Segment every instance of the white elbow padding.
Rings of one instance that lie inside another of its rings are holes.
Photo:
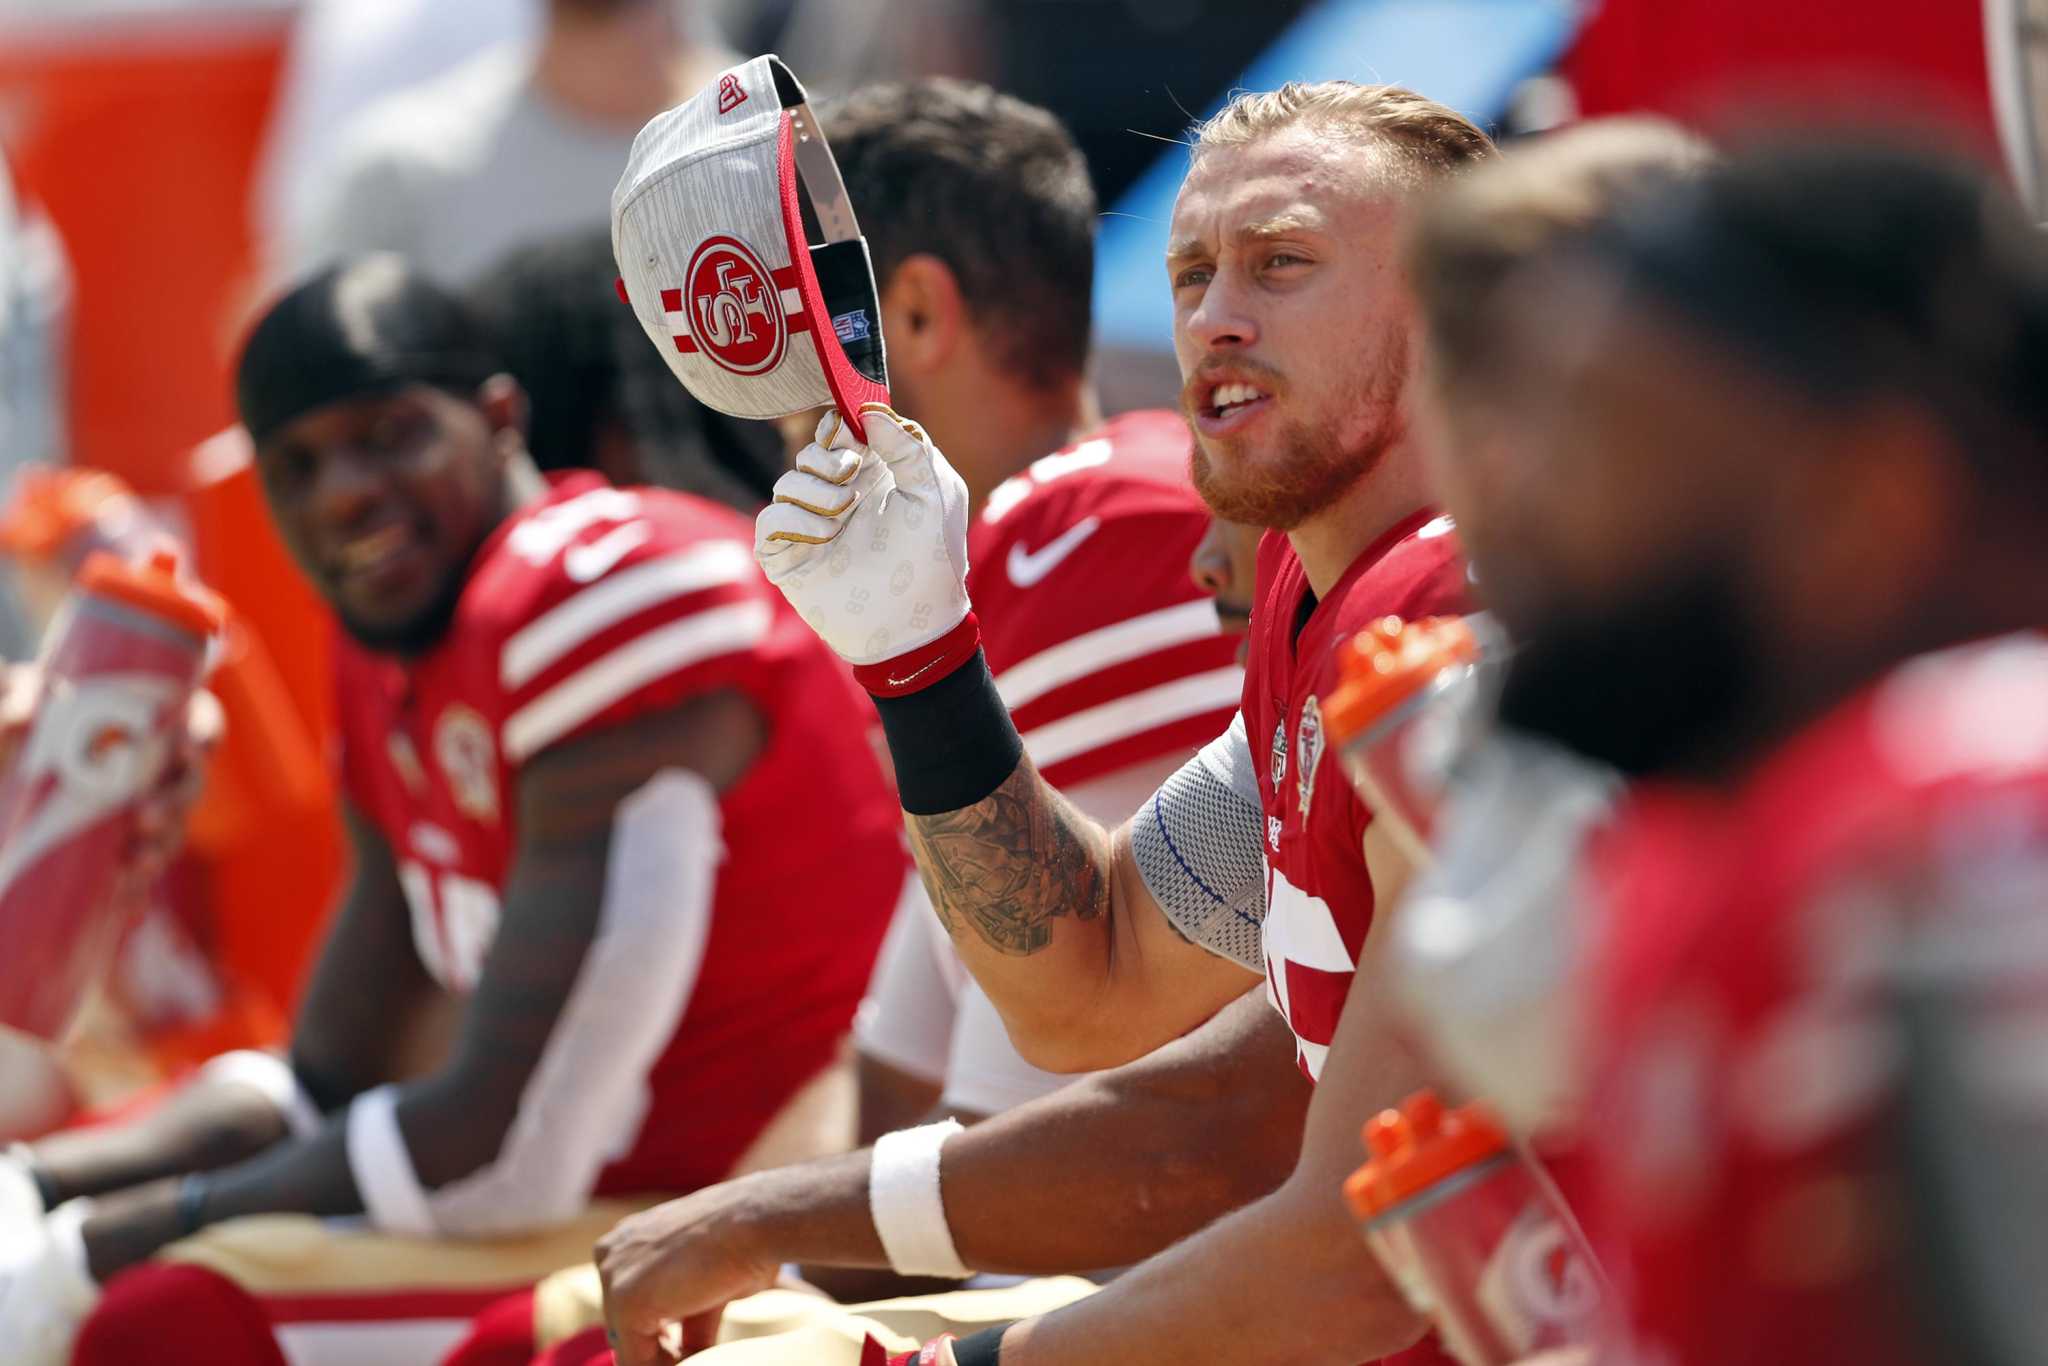
[[[717,795],[701,777],[683,770],[664,770],[622,801],[615,811],[598,925],[544,1049],[521,1093],[514,1118],[491,1162],[429,1191],[418,1182],[392,1106],[373,1107],[363,1119],[365,1147],[359,1159],[356,1132],[362,1097],[350,1111],[349,1150],[368,1215],[379,1228],[410,1233],[423,1211],[428,1233],[465,1237],[510,1233],[565,1221],[585,1208],[606,1165],[628,1153],[648,1113],[647,1075],[668,1044],[691,998],[709,936],[717,871],[724,855]]]
[[[1264,817],[1243,717],[1240,712],[1223,735],[1202,749],[1165,782],[1134,818],[1131,827],[1132,854],[1144,885],[1170,921],[1185,938],[1256,973],[1263,973],[1262,930],[1265,913]]]
[[[211,1059],[200,1071],[198,1080],[205,1083],[226,1083],[242,1085],[261,1094],[283,1118],[292,1137],[304,1140],[321,1130],[323,1121],[319,1108],[304,1089],[289,1062],[278,1055],[255,1050],[237,1050]]]

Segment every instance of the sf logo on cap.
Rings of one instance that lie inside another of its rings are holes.
[[[781,290],[757,255],[743,243],[729,236],[715,236],[700,244],[686,272],[689,329],[698,349],[723,368],[742,375],[762,374],[780,364],[787,346],[788,324],[782,305]]]

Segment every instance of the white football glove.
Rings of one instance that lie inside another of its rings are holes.
[[[869,440],[864,447],[836,411],[821,419],[815,438],[774,486],[774,501],[757,518],[756,556],[763,570],[812,629],[839,655],[857,667],[878,665],[929,646],[960,626],[970,607],[966,590],[968,509],[966,486],[921,428],[877,403],[860,409]]]
[[[91,1210],[90,1201],[73,1200],[46,1214],[33,1180],[19,1163],[0,1156],[0,1343],[11,1366],[67,1366],[76,1334],[100,1294],[84,1265],[81,1227]]]

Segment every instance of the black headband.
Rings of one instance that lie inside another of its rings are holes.
[[[417,275],[396,256],[380,255],[338,266],[317,275],[281,298],[253,329],[237,367],[236,400],[242,421],[259,446],[300,416],[333,402],[421,382],[467,395],[500,369],[477,322],[458,298]]]

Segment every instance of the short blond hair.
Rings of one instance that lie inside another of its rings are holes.
[[[1421,207],[1408,247],[1408,278],[1425,320],[1431,357],[1453,381],[1481,370],[1493,357],[1498,330],[1490,307],[1501,286],[1517,269],[1586,230],[1630,200],[1700,175],[1716,158],[1711,146],[1673,123],[1651,117],[1629,116],[1592,120],[1515,146],[1491,164],[1433,193]]]
[[[1395,155],[1395,165],[1426,178],[1434,178],[1493,157],[1497,149],[1486,132],[1455,110],[1403,87],[1332,80],[1311,83],[1289,82],[1270,92],[1236,92],[1220,111],[1194,128],[1193,156],[1217,147],[1242,145],[1301,124],[1382,144]]]

